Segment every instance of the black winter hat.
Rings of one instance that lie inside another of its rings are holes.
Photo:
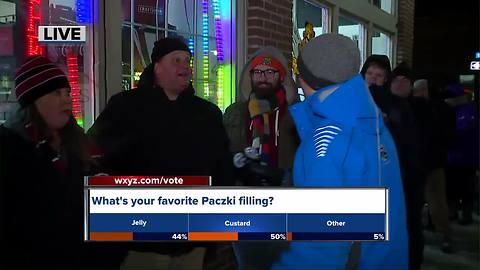
[[[22,107],[26,107],[33,103],[37,99],[49,93],[61,88],[70,88],[68,79],[64,72],[57,66],[47,58],[40,55],[35,55],[26,59],[26,60],[18,69],[15,78],[15,92],[18,102]]]
[[[414,74],[413,72],[409,67],[406,62],[401,62],[392,72],[392,79],[398,76],[403,76],[407,77],[413,84],[414,78]]]
[[[368,57],[363,65],[360,74],[364,77],[367,70],[373,64],[378,66],[381,68],[385,69],[387,74],[386,73],[387,77],[390,77],[391,73],[392,72],[389,58],[385,55],[373,54]]]
[[[154,43],[154,47],[151,56],[152,63],[155,63],[161,59],[162,57],[171,52],[179,50],[181,51],[185,51],[191,54],[191,53],[187,45],[181,40],[177,38],[167,38],[169,37],[158,40]]]

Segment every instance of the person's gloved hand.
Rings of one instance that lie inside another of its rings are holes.
[[[235,168],[242,169],[245,173],[244,181],[246,185],[255,186],[280,186],[285,172],[281,169],[272,168],[264,163],[260,161],[260,156],[257,150],[251,147],[246,147],[243,152],[239,152],[234,155],[233,161]]]
[[[258,152],[255,148],[251,147],[248,147],[244,149],[244,151],[236,153],[233,158],[233,162],[235,167],[240,169],[244,167],[248,164],[254,162],[260,162],[260,156]]]

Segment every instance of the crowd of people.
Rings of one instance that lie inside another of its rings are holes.
[[[272,47],[262,48],[252,55],[242,70],[238,87],[239,98],[222,113],[216,105],[196,96],[191,82],[190,51],[183,41],[171,37],[155,41],[150,63],[143,72],[137,88],[114,95],[86,134],[73,117],[69,82],[64,72],[45,57],[38,55],[30,57],[19,67],[15,79],[15,94],[20,107],[0,129],[0,245],[4,248],[0,260],[0,268],[51,268],[194,269],[420,269],[423,259],[424,205],[428,205],[429,225],[438,232],[441,251],[447,253],[456,252],[450,224],[455,218],[463,225],[471,224],[478,187],[478,113],[471,92],[454,82],[439,88],[432,79],[418,77],[405,62],[392,69],[390,59],[384,55],[370,55],[360,70],[360,54],[354,42],[340,34],[323,34],[305,43],[297,59],[299,75],[292,76],[288,61],[280,51]],[[379,186],[389,188],[389,201],[391,240],[386,242],[298,242],[92,243],[83,241],[83,177],[99,173],[118,175],[209,175],[216,186],[372,187]],[[320,146],[316,138],[328,132],[328,140]],[[298,86],[308,98],[299,101]]]

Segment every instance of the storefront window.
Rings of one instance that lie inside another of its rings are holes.
[[[378,6],[376,7],[380,8],[388,13],[392,14],[393,12],[392,8],[393,2],[395,0],[373,0],[373,5]]]
[[[339,24],[338,33],[348,37],[352,39],[357,45],[360,51],[361,63],[363,63],[365,58],[365,50],[366,46],[365,39],[365,26],[361,23],[353,19],[343,16],[339,16]]]
[[[0,124],[4,123],[14,103],[9,99],[13,88],[13,80],[15,69],[14,45],[13,40],[14,29],[16,18],[15,9],[15,5],[16,4],[4,1],[0,1],[0,44],[2,44],[0,47]]]
[[[16,69],[28,56],[40,54],[46,57],[63,69],[69,78],[72,90],[72,109],[77,122],[82,126],[88,128],[93,122],[93,101],[94,97],[93,82],[94,78],[93,71],[93,40],[92,36],[93,0],[21,0],[14,3],[7,1],[0,1],[0,59],[0,122],[4,121],[17,106],[14,90],[14,77]],[[57,43],[53,44],[39,44],[38,39],[38,25],[87,25],[87,42],[80,44]]]
[[[303,44],[302,40],[305,38],[304,33],[306,28],[306,24],[309,23],[313,25],[313,28],[314,33],[308,33],[309,38],[315,37],[330,31],[329,28],[330,21],[329,10],[326,6],[323,6],[316,3],[311,2],[307,0],[294,0],[294,26],[293,45],[294,57],[298,56],[299,52],[298,51],[299,45]],[[298,87],[298,93],[302,102],[305,98],[305,97],[302,89]],[[308,28],[311,30],[312,28]]]
[[[135,87],[144,68],[151,62],[150,57],[155,40],[164,37],[178,37],[188,44],[193,56],[191,64],[193,69],[193,75],[192,79],[196,94],[216,104],[223,110],[234,101],[235,85],[233,78],[233,45],[234,25],[231,11],[235,1],[205,0],[186,0],[182,1],[150,0],[122,0],[124,17],[122,36],[123,43],[122,47],[123,89],[127,90]]]
[[[308,1],[302,0],[296,0],[296,21],[298,36],[300,40],[303,38],[303,34],[305,27],[306,22],[311,22],[314,26],[315,36],[318,36],[324,33],[327,33],[329,29],[328,24],[328,9],[324,7],[314,4]]]
[[[374,29],[372,35],[372,54],[376,54],[387,55],[391,60],[392,58],[391,51],[391,41],[390,36],[380,31]]]

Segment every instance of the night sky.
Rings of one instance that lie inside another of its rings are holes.
[[[479,20],[479,15],[478,17],[479,9],[479,0],[470,0],[450,1],[426,0],[415,0],[415,16],[441,16],[447,13],[451,13],[460,14],[467,16],[475,16],[478,24]],[[399,0],[400,5],[402,0]]]
[[[471,74],[469,67],[470,61],[474,60],[474,52],[480,51],[479,32],[480,19],[479,12],[479,0],[461,0],[444,2],[435,0],[416,0],[415,5],[414,51],[413,64],[415,71],[424,74],[434,74],[445,77],[445,76],[458,77],[459,74]]]

